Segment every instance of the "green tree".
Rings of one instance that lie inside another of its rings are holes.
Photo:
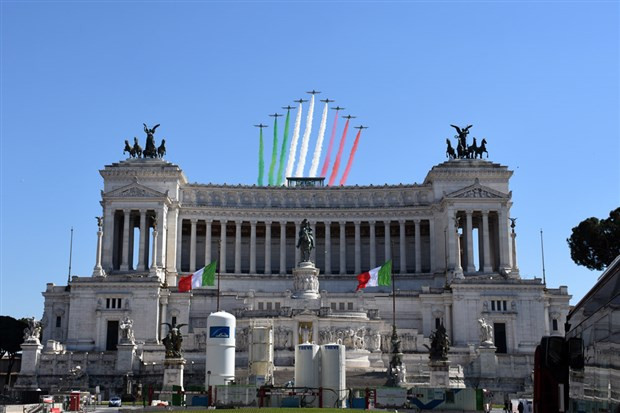
[[[21,345],[24,340],[24,329],[28,327],[27,323],[9,316],[0,316],[0,337],[0,359],[7,355],[9,360],[5,382],[7,386],[10,384],[10,377],[17,353],[21,350]]]
[[[620,253],[620,207],[610,212],[609,218],[600,220],[595,217],[590,217],[579,223],[579,225],[573,228],[571,236],[567,240],[569,246],[572,260],[577,264],[595,270],[601,270],[607,267]]]

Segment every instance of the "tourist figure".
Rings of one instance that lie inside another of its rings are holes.
[[[523,401],[519,401],[519,403],[517,409],[519,413],[523,413],[524,411],[524,406],[522,402]]]

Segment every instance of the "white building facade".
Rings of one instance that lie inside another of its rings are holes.
[[[113,390],[123,385],[118,376],[156,384],[163,371],[165,323],[188,324],[183,327],[187,382],[204,383],[207,316],[217,308],[217,290],[207,287],[179,293],[176,287],[179,276],[190,274],[217,258],[220,276],[220,308],[237,316],[237,369],[241,378],[247,369],[252,327],[259,324],[273,327],[275,371],[283,378],[292,378],[294,346],[304,340],[322,343],[340,342],[346,346],[347,370],[359,375],[388,368],[392,319],[396,322],[409,384],[428,383],[428,346],[430,334],[442,323],[451,341],[450,360],[467,385],[515,393],[529,390],[535,347],[543,335],[562,334],[570,299],[566,287],[548,288],[538,279],[522,279],[518,269],[515,229],[510,220],[511,194],[509,183],[512,172],[505,166],[482,160],[454,159],[433,167],[421,184],[374,186],[323,187],[319,183],[273,187],[190,184],[179,166],[160,159],[129,159],[103,168],[102,218],[96,240],[95,266],[92,275],[74,276],[68,286],[46,285],[42,346],[30,349],[37,362],[22,373],[21,386],[49,388],[78,364],[82,373],[69,379],[85,387],[103,386]],[[320,271],[318,298],[296,298],[292,271],[301,259],[296,244],[301,222],[308,219],[317,242],[310,259]],[[385,263],[389,258],[393,261],[394,298],[390,287],[375,287],[356,292],[356,275]],[[479,318],[494,326],[495,358],[481,360]],[[119,323],[126,318],[132,319],[135,340],[130,347],[119,345]]]

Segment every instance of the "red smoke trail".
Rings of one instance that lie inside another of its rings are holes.
[[[331,136],[329,141],[328,148],[322,169],[320,174],[321,178],[326,176],[329,164],[335,136],[337,127],[338,115],[339,111],[337,109],[332,129]]]
[[[345,141],[350,119],[347,119],[340,142],[338,152],[336,158],[329,181],[328,186],[332,186],[336,178],[338,171],[344,146]]]
[[[345,185],[355,154],[358,146],[360,137],[361,135],[362,130],[361,127],[356,136],[353,146],[351,150],[349,159],[346,168],[340,181],[340,186],[341,186]]]

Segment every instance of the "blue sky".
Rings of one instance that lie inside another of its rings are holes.
[[[566,242],[572,227],[589,216],[605,217],[620,204],[620,6],[618,1],[471,2],[465,1],[423,2],[336,2],[235,2],[1,1],[1,15],[1,199],[0,314],[42,316],[44,283],[67,283],[70,227],[75,228],[72,275],[91,275],[95,257],[96,227],[102,181],[98,172],[104,165],[124,159],[122,152],[124,139],[143,138],[142,123],[161,123],[156,139],[167,138],[168,160],[181,166],[191,182],[253,184],[257,177],[258,131],[251,125],[273,121],[267,115],[303,96],[306,89],[322,90],[321,98],[329,97],[370,128],[365,130],[347,184],[421,183],[431,167],[445,160],[445,140],[455,134],[449,124],[474,124],[470,137],[487,138],[490,159],[514,169],[512,217],[517,217],[518,260],[523,278],[541,277],[540,229],[544,229],[547,281],[550,288],[567,284],[576,304],[601,274],[573,264]],[[321,106],[317,106],[310,149],[314,145]],[[266,132],[266,153],[271,153],[271,127]],[[354,137],[350,133],[344,153],[348,153]]]

